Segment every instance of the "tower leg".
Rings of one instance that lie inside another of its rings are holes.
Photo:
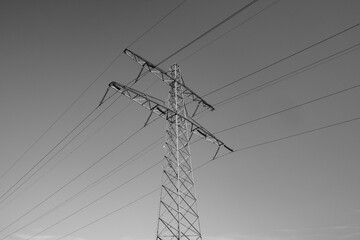
[[[157,240],[179,240],[183,239],[192,240],[202,240],[200,229],[199,216],[197,212],[197,200],[195,194],[195,188],[189,143],[190,141],[190,130],[187,122],[178,116],[187,117],[186,105],[184,99],[183,81],[181,75],[179,67],[175,64],[170,68],[172,77],[178,80],[171,83],[169,92],[168,107],[179,115],[172,116],[167,119],[167,126],[165,144],[165,157],[163,169],[163,177],[161,189],[159,213],[157,231]]]

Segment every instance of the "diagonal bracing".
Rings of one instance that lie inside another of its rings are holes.
[[[214,110],[212,106],[186,86],[182,78],[179,66],[175,64],[171,67],[169,72],[167,72],[136,54],[125,48],[124,53],[142,66],[140,73],[138,74],[137,81],[145,71],[150,72],[169,85],[169,97],[166,103],[162,100],[122,84],[115,82],[109,83],[109,88],[114,89],[150,111],[150,114],[145,124],[146,126],[153,113],[159,116],[167,121],[167,125],[165,139],[165,152],[162,179],[156,240],[202,240],[195,190],[193,171],[191,160],[190,141],[194,135],[196,135],[217,145],[218,147],[214,157],[215,159],[221,147],[233,152],[227,145],[189,116],[187,112],[185,98],[197,102],[197,106],[193,114],[194,115],[200,106],[207,109]]]
[[[202,98],[185,85],[180,74],[179,79],[174,78],[171,74],[163,70],[159,67],[140,56],[128,49],[124,49],[124,53],[136,62],[142,66],[142,68],[139,74],[140,75],[145,70],[149,71],[161,80],[166,83],[170,84],[175,81],[177,81],[179,86],[183,88],[182,94],[187,97],[188,97],[199,104],[197,105],[201,105],[206,108],[212,111],[214,110],[214,107],[212,106],[208,103]]]
[[[110,82],[109,87],[114,89],[147,109],[163,118],[168,121],[174,121],[172,117],[176,116],[183,121],[187,122],[189,125],[191,134],[190,139],[192,136],[192,134],[195,134],[213,143],[214,143],[220,147],[224,147],[230,151],[232,151],[232,149],[228,147],[225,143],[216,137],[197,122],[192,118],[188,116],[185,116],[177,111],[166,106],[165,107],[164,101],[129,87],[116,82]]]

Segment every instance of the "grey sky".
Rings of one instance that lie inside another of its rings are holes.
[[[204,239],[236,240],[354,240],[360,237],[359,145],[360,135],[359,120],[252,148],[242,150],[218,159],[195,172],[201,227]],[[0,2],[0,149],[1,153],[0,174],[4,173],[110,63],[127,46],[181,2],[176,0],[74,1],[5,1]],[[179,63],[186,84],[200,95],[204,95],[291,54],[360,22],[359,14],[360,2],[353,0],[318,0],[312,1],[281,0],[268,9],[194,54],[190,55],[275,1],[261,0],[248,9],[161,65],[166,70],[175,62]],[[86,143],[68,156],[80,143],[130,102],[122,97],[98,118],[94,123],[57,155],[13,196],[23,192],[19,197],[0,203],[0,231],[103,156],[144,124],[149,113],[136,104],[130,105]],[[276,84],[218,107],[197,120],[209,130],[215,132],[360,84],[359,51],[355,48],[342,55],[284,79]],[[359,87],[219,134],[219,138],[236,150],[359,117]],[[186,2],[137,42],[132,45],[130,49],[156,64],[249,2],[234,0],[194,0]],[[80,99],[0,182],[0,196],[14,184],[88,114],[97,106],[111,80],[126,83],[136,77],[140,67],[124,54],[118,59]],[[155,235],[159,196],[157,192],[140,201],[82,230],[70,235],[68,239],[154,239]],[[76,193],[126,160],[164,134],[165,122],[158,119],[40,207],[0,233],[2,239]],[[349,31],[261,72],[205,97],[208,102],[215,105],[223,100],[302,68],[359,43],[360,39],[360,26]],[[128,184],[70,218],[33,238],[54,240],[142,196],[159,186],[161,181],[161,169],[158,165]],[[108,179],[52,213],[6,238],[14,240],[26,239],[79,209],[159,161],[164,154],[161,144],[150,152]],[[198,142],[191,146],[193,165],[198,166],[210,160],[217,147],[205,142]],[[158,81],[146,92],[162,99],[167,99],[167,85]],[[156,80],[148,75],[133,87],[143,91]],[[36,179],[46,173],[41,179],[25,191]]]

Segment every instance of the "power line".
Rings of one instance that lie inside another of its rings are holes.
[[[1,230],[0,231],[1,232],[5,230],[30,213],[36,209],[45,202],[72,182],[90,169],[112,152],[123,144],[136,134],[143,128],[146,127],[144,126],[141,128],[115,147],[92,165],[85,170],[79,174],[74,178],[60,188],[37,205],[21,216]],[[85,127],[81,132],[86,128],[98,117],[116,101],[123,95],[119,95],[119,97],[117,98],[105,109],[92,121],[86,126]],[[128,84],[132,82],[132,83],[131,87],[135,83],[134,81],[130,81]],[[149,89],[156,81],[155,81],[147,88]],[[56,153],[53,157],[61,151],[65,146],[61,149],[61,150]],[[72,139],[71,139],[68,143],[72,141],[73,139],[79,135],[79,134]],[[113,93],[110,98],[116,94],[117,93]],[[79,125],[84,121],[86,120],[84,119]],[[147,127],[150,123],[146,125]],[[73,130],[77,128],[78,126],[77,127],[73,129]]]
[[[197,37],[182,47],[178,49],[155,65],[155,67],[159,66],[160,65],[168,60],[177,54],[193,44],[204,37],[205,36],[231,19],[245,10],[258,1],[260,0],[254,0],[249,3],[224,19],[206,31],[201,34]],[[136,81],[143,78],[143,77],[149,73],[149,71],[142,72],[141,75],[137,77],[139,78],[132,80],[135,81]]]
[[[348,91],[353,90],[359,87],[360,87],[360,84],[347,88],[336,92],[334,92],[329,94],[312,100],[299,104],[293,106],[264,116],[245,122],[228,128],[227,128],[214,133],[217,134],[234,129],[242,126],[262,120],[285,112],[310,104],[318,101],[323,100],[336,95],[347,92]]]
[[[174,52],[157,64],[158,65],[159,65],[168,60],[191,45],[219,27],[231,19],[239,14],[244,11],[255,3],[259,1],[260,0],[254,0],[252,1],[229,16],[203,33],[201,34],[197,37]]]
[[[308,104],[313,103],[317,101],[325,99],[338,94],[343,93],[356,88],[360,86],[360,85],[357,85],[350,87],[324,96],[314,99],[301,104],[296,105],[292,107],[288,108],[282,110],[265,116],[246,122],[229,128],[219,131],[214,134],[217,134],[223,132],[242,126],[270,117],[293,109],[304,106]],[[348,48],[340,52],[340,53],[344,53],[344,52],[348,53],[348,51],[353,49],[353,48],[357,46],[356,44],[355,46]],[[333,57],[337,55],[332,55],[328,58],[334,59]],[[316,62],[316,64],[318,63],[320,62]]]
[[[120,211],[130,206],[139,201],[156,192],[161,188],[159,187],[138,198],[130,202],[115,210],[99,218],[98,218],[91,222],[73,231],[72,232],[62,236],[60,238],[54,239],[56,240],[60,240],[65,238],[71,235],[72,234],[77,232],[104,219],[114,214],[115,213]]]
[[[256,92],[265,88],[271,86],[287,79],[301,73],[319,66],[323,64],[338,58],[352,52],[356,50],[360,47],[360,43],[358,43],[347,48],[330,55],[298,69],[269,81],[243,92],[230,97],[223,100],[214,105],[215,106],[220,106],[225,103],[236,100],[240,98]]]
[[[216,134],[231,130],[235,128],[237,128],[262,119],[272,116],[300,107],[304,106],[308,104],[334,96],[338,94],[346,92],[354,89],[360,87],[360,84],[353,86],[333,93],[320,97],[292,107],[264,116],[244,123],[236,125],[232,127],[224,129],[215,133]],[[243,150],[257,146],[263,145],[269,143],[276,141],[282,140],[291,137],[296,136],[322,129],[348,122],[354,120],[348,120],[350,121],[346,121],[315,129],[301,133],[296,134],[281,138],[273,140],[263,143],[235,150],[236,151]],[[37,235],[44,232],[45,231],[65,220],[94,203],[99,200],[103,198],[104,197],[100,197],[89,205],[87,205],[79,210],[63,219],[40,232],[27,239],[27,240],[32,238]],[[112,192],[119,188],[121,186],[123,186],[123,184],[111,191]],[[106,195],[110,194],[110,192],[105,194]],[[146,170],[142,173],[144,173],[148,170]],[[26,226],[30,225],[31,224],[27,224]],[[156,166],[159,162],[155,164]],[[149,168],[149,169],[153,167],[153,166]],[[156,140],[159,141],[160,139]],[[133,179],[137,177],[132,178]],[[23,226],[22,229],[24,228]],[[12,234],[8,235],[9,236]]]
[[[166,61],[181,51],[188,47],[208,34],[231,19],[248,8],[249,7],[258,1],[259,0],[253,0],[253,1],[249,3],[232,14],[203,33],[196,38],[191,41],[184,46],[180,48],[170,55],[157,64],[158,65]],[[185,1],[180,4],[168,14],[163,18],[159,21],[161,21],[166,17],[169,15],[184,3]],[[147,73],[144,73],[140,78],[144,76]],[[133,82],[136,80],[135,79],[131,81]],[[133,43],[136,42],[135,40]]]
[[[332,127],[347,123],[354,122],[352,121],[360,120],[360,117],[351,119],[313,129],[303,132],[272,140],[257,144],[241,148],[234,150],[234,152],[238,152],[244,150],[268,144],[287,139],[306,134],[321,130]],[[125,208],[143,199],[153,193],[160,189],[158,187],[150,192],[133,201],[132,201],[125,205],[87,224],[57,239],[58,240],[63,239],[68,236],[85,228],[105,218]],[[282,112],[287,111],[296,107],[304,106],[305,105],[335,95],[359,87],[360,85],[357,85],[322,97],[307,102],[281,111],[276,113],[270,114],[273,115],[278,114]],[[201,165],[194,170],[196,170],[212,162],[214,160],[211,160]],[[217,157],[214,159],[218,159],[226,156],[232,153],[228,153]],[[227,131],[239,126],[236,126],[229,128],[216,133]],[[34,237],[34,236],[27,238],[30,239]],[[263,116],[261,119],[265,118]],[[64,218],[61,222],[65,220]],[[269,115],[265,117],[271,116]],[[241,126],[243,125],[245,124],[241,124]],[[39,234],[41,233],[36,233]]]
[[[0,196],[0,200],[2,198],[10,191],[29,174],[34,169],[53,151],[55,149],[70,135],[85,121],[99,108],[97,107],[96,107],[78,124],[59,142],[42,158],[29,170],[14,184],[6,191]],[[5,199],[11,195],[11,193],[5,198]],[[1,203],[5,200],[3,199],[0,203]]]
[[[5,207],[15,199],[34,185],[43,177],[55,168],[61,163],[78,149],[89,140],[93,137],[103,128],[107,125],[117,116],[121,113],[128,107],[133,103],[129,102],[128,104],[119,111],[107,121],[98,128],[96,129],[94,133],[81,142],[78,146],[66,155],[63,159],[59,161],[52,167],[45,172],[40,176],[30,185],[20,193],[13,198],[1,207],[0,210]],[[109,105],[95,118],[90,122],[75,136],[65,145],[49,159],[47,161],[44,165],[52,159],[58,154],[77,137],[87,128],[103,113],[118,100],[121,96],[120,94],[113,102]],[[158,80],[154,80],[145,90],[146,91],[152,87]],[[106,99],[103,103],[118,93],[116,92]],[[27,180],[29,180],[34,174],[40,170],[39,168],[37,171],[30,176]],[[17,187],[13,192],[14,192],[22,186],[25,182],[24,183]]]
[[[268,117],[276,115],[299,107],[304,106],[308,104],[313,103],[317,101],[325,99],[338,94],[343,93],[356,88],[359,87],[360,87],[360,84],[335,92],[321,97],[320,97],[295,106],[270,114],[253,120],[225,129],[215,133],[216,134],[230,130],[235,128],[249,124],[262,119],[268,118]]]
[[[40,234],[57,225],[66,220],[85,209],[109,195],[117,190],[122,187],[131,182],[156,166],[162,162],[162,159],[144,170],[133,177],[104,194],[92,201],[76,211],[68,215],[60,220],[49,226],[37,233],[28,238],[24,239],[26,240],[29,240]]]
[[[360,22],[356,24],[351,26],[343,30],[323,39],[300,50],[297,51],[283,58],[261,68],[238,79],[231,82],[222,86],[222,87],[216,89],[202,96],[203,97],[210,95],[214,93],[232,85],[236,83],[252,76],[260,72],[280,63],[293,57],[312,48],[321,44],[327,41],[355,28],[359,26]]]
[[[347,92],[356,88],[360,87],[360,84],[344,89],[335,92],[315,99],[287,108],[277,112],[273,113],[242,123],[222,130],[214,133],[217,134],[237,128],[266,118],[280,114],[293,109],[301,107],[336,95]],[[23,229],[58,208],[58,207],[80,195],[81,193],[97,184],[101,182],[105,179],[114,174],[119,168],[121,166],[133,158],[131,158],[126,161],[99,179],[95,181],[79,192],[53,208],[48,211],[44,214],[27,224],[8,235],[1,239],[4,239],[9,236]],[[156,146],[155,143],[160,143],[161,137],[147,147],[151,147]],[[47,227],[47,228],[33,236],[31,238],[49,229],[51,227]],[[141,153],[145,148],[135,155],[141,154]],[[61,222],[57,222],[57,224],[64,221],[64,220],[59,221]],[[72,217],[75,214],[71,214]],[[70,217],[66,217],[67,220]],[[52,225],[52,227],[56,225]],[[118,189],[119,187],[115,188]],[[83,210],[84,208],[80,209]]]
[[[15,187],[16,186],[16,188],[7,196],[1,201],[0,200],[0,204],[4,202],[8,198],[28,181],[47,164],[58,154],[64,149],[77,137],[95,121],[103,113],[119,99],[121,95],[119,95],[113,102],[104,109],[93,119],[82,129],[74,136],[63,146],[50,158],[46,161],[37,169],[24,181],[19,185],[17,187],[16,185],[26,176],[34,169],[51,153],[68,137],[90,116],[99,106],[95,108],[95,110],[93,111],[84,119],[77,125],[64,137],[42,158],[29,170],[8,190],[5,194]]]
[[[351,119],[323,126],[306,131],[298,133],[283,137],[267,141],[249,146],[237,149],[234,150],[234,153],[237,152],[249,149],[254,148],[272,143],[284,140],[295,137],[322,130],[340,125],[345,124],[359,120],[360,120],[360,117],[356,117]],[[219,158],[230,154],[227,153],[226,154],[220,155]],[[204,164],[203,165],[210,163],[208,162]]]
[[[90,114],[84,119],[68,134],[53,148],[36,164],[11,187],[0,197],[0,199],[5,195],[15,186],[30,172],[42,161],[59,145],[74,131],[76,130],[76,128],[80,126],[91,114]],[[15,189],[15,191],[20,187],[28,180],[37,172],[56,155],[67,146],[70,142],[76,138],[79,134],[73,138],[59,151],[50,159],[34,173],[24,182],[19,186]],[[134,79],[128,83],[127,84],[127,85],[131,83],[131,86],[135,84],[136,83],[136,79]],[[81,132],[89,126],[93,121],[85,127]],[[182,3],[176,7],[177,10],[177,7],[178,7],[186,1],[183,1]],[[164,16],[158,23],[164,19],[166,18]],[[167,16],[172,12],[175,10],[174,8]],[[4,199],[6,200],[10,195],[9,195]],[[95,111],[101,104],[94,110]],[[1,204],[4,200],[0,202],[0,204]],[[98,114],[98,116],[96,118],[100,116]],[[136,41],[132,42],[135,43]],[[103,113],[102,111],[100,114]]]
[[[160,62],[158,65],[164,62],[172,57],[178,53],[194,43],[205,36],[206,35],[234,17],[258,1],[259,0],[255,0],[253,1],[241,8],[237,11],[226,18],[211,28],[206,31],[190,42],[181,48],[177,50],[169,56]],[[133,81],[131,81],[133,85],[135,82],[135,78]],[[146,73],[142,75],[144,76]],[[8,227],[7,225],[6,229]]]
[[[237,14],[241,11],[253,4],[255,2],[253,2],[248,5],[244,7],[245,8],[239,10],[235,13],[227,18],[223,21],[218,24],[206,32],[201,35],[190,43],[186,45],[186,47],[188,46],[192,43],[196,41],[208,33],[213,30],[217,27]],[[143,36],[157,25],[169,15],[184,3],[186,1],[184,1],[177,6],[171,11],[166,15],[150,28],[140,36],[132,42],[129,46],[130,46],[136,42],[143,37]],[[360,24],[357,24],[345,30],[319,42],[315,44],[296,53],[296,54],[305,50],[333,37],[342,33],[346,31],[359,25]],[[176,51],[177,52],[171,55],[166,59],[162,60],[164,61],[171,57],[180,51],[185,48],[185,47],[182,48]],[[100,78],[104,72],[106,72],[108,68],[103,71],[98,78]],[[271,66],[279,62],[278,60],[278,62],[271,64]],[[109,66],[110,66],[114,63],[112,62]],[[293,55],[286,57],[288,58],[292,56]],[[212,93],[213,92],[206,94],[208,95]],[[88,90],[86,88],[86,90],[84,92]],[[223,88],[226,87],[225,85]],[[263,8],[262,12],[264,10]],[[95,82],[97,80],[96,78]],[[77,101],[76,99],[75,103]],[[80,98],[82,95],[79,97]]]
[[[310,100],[303,103],[292,106],[276,112],[259,117],[252,120],[247,121],[230,127],[224,129],[216,132],[213,134],[218,134],[224,132],[237,128],[265,119],[282,113],[301,107],[302,107],[309,104],[332,97],[339,94],[344,93],[357,88],[360,87],[360,84],[334,92],[321,97]],[[199,141],[197,140],[192,143]],[[205,115],[201,116],[202,117]]]
[[[66,159],[84,144],[98,133],[100,129],[101,129],[117,116],[131,104],[131,102],[122,109],[108,121],[97,129],[96,128],[95,132],[88,137],[83,141],[75,148],[53,166],[45,172],[34,181],[25,189],[1,207],[0,210],[5,207],[22,194],[33,186],[41,179],[58,166]],[[89,124],[84,128],[74,137],[67,143],[67,145],[77,137],[77,136],[89,126]],[[48,161],[55,157],[56,155],[66,147],[66,144],[65,147],[64,145],[60,151],[59,151],[54,155]],[[100,116],[99,114],[97,117]]]
[[[160,65],[174,56],[185,49],[193,44],[205,36],[231,19],[245,10],[258,1],[260,0],[254,0],[249,3],[224,19],[194,39],[180,48],[175,51],[167,57],[162,60],[157,64],[154,66],[156,67]],[[148,71],[146,71],[142,73],[138,77],[132,80],[132,82],[135,82],[141,79],[150,72]]]
[[[170,11],[154,24],[149,28],[142,34],[127,46],[126,48],[130,48],[132,46],[141,39],[149,32],[157,26],[164,20],[180,7],[188,0],[182,0],[182,2],[181,2]],[[122,55],[124,53],[122,52],[118,55]]]
[[[89,89],[109,70],[120,57],[123,53],[122,51],[115,56],[115,57],[97,77],[83,90],[80,94],[55,120],[23,153],[21,155],[0,177],[0,180],[12,170],[24,157],[53,127],[72,107],[76,104]],[[170,15],[188,0],[184,0],[181,2],[171,10],[163,17],[159,20],[133,41],[126,47],[129,48],[134,45],[134,44],[140,40],[149,32],[162,22]]]
[[[208,161],[194,169],[195,171],[214,161],[224,157],[231,154],[245,150],[258,147],[276,142],[295,137],[307,134],[326,129],[360,120],[360,117],[356,117],[354,118],[335,123],[316,128],[302,132],[275,139],[256,144],[234,150],[234,152],[231,152],[218,156],[214,159]],[[81,227],[76,229],[71,232],[56,239],[56,240],[60,240],[65,238],[71,235],[102,220],[132,205],[150,195],[158,191],[161,188],[159,187],[126,204],[121,207],[106,214]],[[352,89],[360,85],[357,85],[350,88],[345,89],[335,93],[326,96],[332,96],[339,93]],[[234,128],[230,128],[221,131],[221,132],[226,131],[233,129]],[[325,96],[320,99],[326,98]],[[314,102],[315,100],[311,101]]]
[[[129,165],[138,159],[152,150],[160,144],[163,137],[160,137],[149,145],[138,152],[131,157],[126,160],[104,175],[91,183],[87,186],[75,194],[65,200],[59,204],[53,207],[38,217],[34,219],[30,222],[26,224],[5,236],[1,238],[1,240],[5,239],[20,231],[34,223],[44,217],[48,215],[62,206],[66,204],[80,196],[82,194],[99,184],[115,174]],[[32,238],[35,236],[37,235],[33,235]],[[117,189],[119,188],[121,187],[117,187]]]
[[[304,72],[319,66],[340,57],[352,52],[356,50],[360,47],[360,43],[359,43],[352,46],[337,52],[331,55],[316,61],[303,67],[297,69],[289,73],[283,75],[250,89],[227,98],[218,102],[213,105],[215,108],[215,106],[219,107],[254,93],[259,91],[263,89],[274,85],[280,82],[290,78],[296,75]],[[203,110],[203,111],[198,112],[197,117],[201,116],[202,118],[207,112]],[[217,89],[216,88],[213,92],[218,90]],[[220,87],[219,89],[223,88],[224,87]],[[208,95],[210,94],[205,94]]]
[[[213,43],[220,39],[229,33],[233,31],[243,25],[257,16],[270,8],[279,2],[281,0],[277,0],[275,1],[248,18],[238,24],[222,34],[200,48],[187,56],[186,56],[178,61],[178,63],[180,63],[188,59],[202,50],[209,46]]]
[[[305,66],[282,76],[248,90],[244,92],[240,93],[214,104],[214,106],[221,106],[236,100],[240,98],[251,94],[289,78],[295,75],[311,69],[327,62],[333,60],[346,54],[356,50],[359,46],[359,43],[329,56],[319,60],[311,64]],[[279,60],[259,69],[258,70],[236,80],[228,84],[226,84],[202,96],[204,97],[210,95],[235,83],[251,76],[273,66],[288,59],[297,55],[307,50],[323,43],[331,39],[359,26],[360,22],[356,24],[351,26],[337,33],[319,41],[309,46],[287,56]],[[206,111],[202,111],[197,114],[198,115]]]
[[[78,178],[88,171],[93,167],[102,161],[102,160],[119,147],[125,143],[137,134],[144,128],[147,126],[143,126],[130,135],[124,140],[114,148],[99,159],[93,163],[88,167],[69,181],[61,187],[55,191],[39,203],[33,207],[25,213],[16,219],[1,230],[0,231],[1,232],[2,232],[14,224],[22,218],[26,216],[51,198],[63,189],[65,188]]]
[[[261,117],[241,124],[236,125],[232,127],[224,129],[215,133],[216,134],[217,134],[237,128],[254,122],[260,120],[288,111],[296,108],[304,106],[308,104],[312,103],[337,95],[341,93],[345,93],[346,92],[354,89],[360,87],[360,84],[344,89],[338,91],[324,96],[320,97],[292,107],[284,109],[280,111]],[[74,215],[75,213],[70,215],[64,219],[51,226],[52,227],[69,218],[69,217]],[[27,240],[28,240],[39,234],[40,234],[49,229],[50,227],[47,227],[47,228],[40,232],[30,238],[26,239]],[[250,148],[251,147],[247,147],[243,148],[240,148],[245,150],[246,149]],[[276,139],[277,140],[272,140],[268,142],[280,141]],[[285,138],[280,138],[281,140],[284,139],[291,137],[289,136]],[[307,132],[305,133],[314,131],[315,130],[310,130],[312,131],[305,131]],[[87,207],[83,207],[85,208],[81,208],[81,211],[82,210]],[[332,126],[339,125],[337,124],[333,125],[330,126]],[[293,135],[297,137],[298,134]],[[258,146],[259,144],[257,144],[253,146]],[[261,143],[260,145],[262,145],[265,143]],[[322,128],[324,127],[320,128],[318,129],[324,129]],[[100,197],[99,200],[103,197]],[[78,210],[76,213],[79,212]],[[344,121],[347,122],[349,121]],[[158,164],[157,162],[156,165]],[[96,201],[92,202],[93,203]]]
[[[214,161],[224,157],[231,154],[232,155],[237,152],[265,145],[276,142],[295,137],[311,133],[329,128],[352,122],[359,120],[360,120],[360,117],[356,117],[351,119],[335,123],[306,131],[295,134],[280,138],[275,139],[261,143],[241,148],[237,149],[234,150],[234,152],[230,152],[222,155],[217,156],[216,158],[208,161],[194,169],[194,171],[195,171]],[[64,235],[56,239],[56,240],[60,240],[65,238],[71,235],[100,221],[126,208],[145,198],[153,193],[157,192],[160,188],[161,187],[159,187],[155,189],[130,202],[106,214],[101,217],[96,219],[85,225],[76,229],[71,232]]]

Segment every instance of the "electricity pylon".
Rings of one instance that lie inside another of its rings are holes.
[[[167,120],[165,144],[165,159],[163,169],[163,175],[161,188],[159,214],[157,228],[157,240],[202,240],[200,228],[199,217],[197,210],[197,200],[195,194],[195,188],[190,150],[190,141],[194,134],[214,143],[218,146],[214,158],[218,153],[220,148],[224,147],[230,151],[232,150],[188,115],[186,104],[186,97],[192,101],[197,102],[197,106],[191,115],[194,116],[198,110],[200,106],[214,111],[214,108],[185,85],[179,67],[176,63],[170,68],[170,72],[166,72],[138,55],[125,48],[124,53],[140,64],[142,68],[136,80],[137,82],[144,70],[152,73],[163,81],[169,85],[169,97],[167,101],[167,105],[161,100],[129,87],[116,82],[110,82],[109,87],[117,91],[151,111],[145,125],[147,124],[153,113],[154,113]]]

